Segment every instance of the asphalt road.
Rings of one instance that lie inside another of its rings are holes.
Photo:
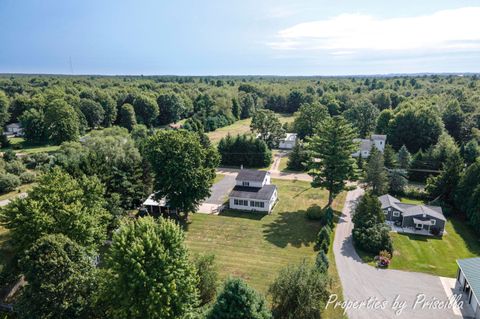
[[[437,309],[430,309],[434,306],[426,303],[437,299],[448,303],[447,293],[439,277],[418,273],[386,269],[377,269],[361,262],[352,244],[351,233],[353,225],[350,216],[351,209],[355,201],[362,193],[362,189],[358,188],[348,193],[342,216],[337,226],[333,246],[336,264],[343,288],[344,302],[365,302],[364,306],[357,305],[357,310],[352,306],[346,312],[350,319],[361,318],[373,319],[378,318],[429,318],[441,319],[460,318],[459,311],[437,306]],[[400,310],[403,305],[403,310],[396,313],[395,309]],[[394,309],[393,304],[399,307]],[[374,301],[379,301],[375,305]]]

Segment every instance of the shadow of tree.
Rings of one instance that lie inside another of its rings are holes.
[[[266,240],[279,247],[283,248],[289,245],[296,247],[309,246],[313,245],[313,243],[320,228],[321,224],[317,221],[308,221],[305,216],[305,211],[296,211],[294,212],[285,212],[279,213],[278,218],[271,223],[263,225],[263,233]]]
[[[480,255],[480,236],[477,235],[467,221],[462,221],[459,217],[454,217],[449,219],[450,220],[455,231],[464,241],[468,249],[471,253],[476,255]]]
[[[224,210],[217,215],[219,216],[232,217],[237,218],[241,218],[255,220],[260,220],[267,216],[267,214],[262,212],[241,211],[231,210]]]

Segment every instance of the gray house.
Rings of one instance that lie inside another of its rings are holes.
[[[474,315],[474,319],[480,319],[480,257],[475,257],[477,258],[472,258],[457,260],[458,267],[457,276],[456,288],[460,290],[467,302],[472,308]]]
[[[402,203],[394,197],[388,194],[380,196],[378,199],[381,203],[381,207],[385,215],[386,222],[393,226],[397,227],[396,229],[400,231],[421,234],[433,234],[431,233],[442,235],[445,228],[446,219],[443,214],[441,207],[428,205],[418,205]]]

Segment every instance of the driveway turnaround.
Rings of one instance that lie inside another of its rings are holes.
[[[225,174],[224,178],[217,183],[214,184],[211,189],[211,194],[209,198],[202,202],[198,209],[198,213],[203,213],[212,214],[216,213],[218,208],[228,199],[228,195],[235,185],[235,179],[237,174]]]
[[[462,318],[460,309],[452,309],[457,305],[447,294],[440,277],[425,274],[386,269],[377,269],[362,262],[360,258],[354,249],[351,236],[353,225],[351,221],[351,211],[355,202],[362,194],[362,190],[358,188],[352,191],[348,192],[346,202],[339,222],[336,229],[333,248],[337,267],[343,288],[344,300],[343,306],[349,319],[362,318],[423,318],[428,319],[432,318],[439,319]],[[326,306],[331,307],[336,306],[333,302],[335,296],[330,296],[330,303]]]

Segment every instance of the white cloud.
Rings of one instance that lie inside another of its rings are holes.
[[[278,40],[268,44],[273,48],[278,50],[303,51],[325,51],[333,55],[350,55],[368,52],[407,52],[412,53],[416,52],[445,51],[449,52],[468,51],[480,51],[480,7],[466,7],[457,9],[439,11],[429,15],[383,19],[376,18],[372,16],[363,14],[343,14],[324,20],[301,23],[277,32]]]

